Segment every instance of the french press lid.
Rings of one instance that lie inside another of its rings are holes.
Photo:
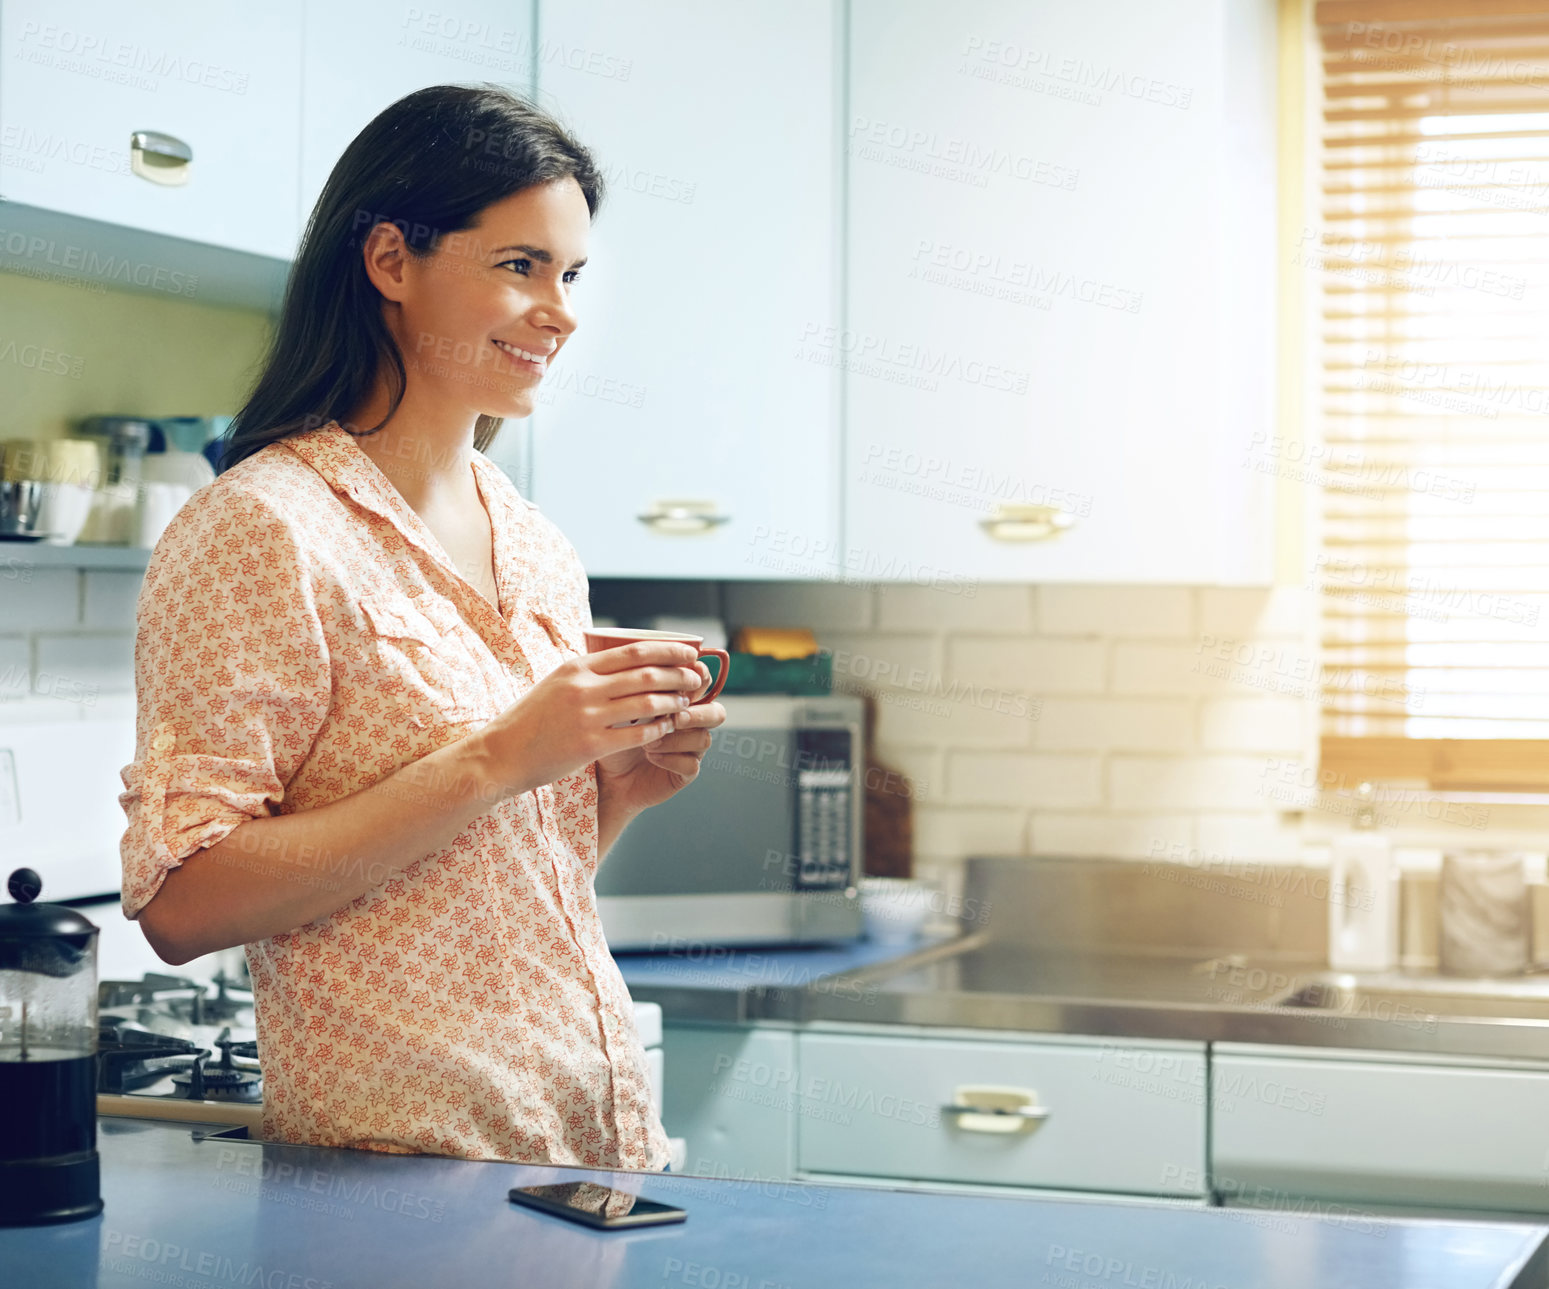
[[[61,978],[74,974],[86,963],[92,939],[100,930],[76,910],[62,905],[35,902],[42,889],[42,879],[33,869],[19,868],[10,875],[7,887],[16,903],[0,904],[0,970],[32,972]]]

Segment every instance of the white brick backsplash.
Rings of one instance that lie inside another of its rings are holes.
[[[878,766],[868,767],[868,788],[885,793],[906,792],[897,775],[907,776],[908,784],[907,793],[917,805],[943,802],[945,798],[945,774],[943,754],[934,750],[887,747],[878,744],[871,749],[871,756]]]
[[[1044,700],[1034,735],[1035,746],[1042,750],[1190,751],[1194,740],[1194,706],[1182,699],[1051,698]]]
[[[1295,756],[1301,748],[1307,721],[1314,717],[1317,708],[1294,698],[1245,698],[1206,700],[1201,707],[1201,746],[1208,751],[1281,752],[1288,756]]]
[[[1069,856],[1147,859],[1159,848],[1190,847],[1194,841],[1193,817],[1186,815],[1123,815],[1115,814],[1038,812],[1031,819],[1032,852],[1042,857]]]
[[[986,808],[957,808],[932,806],[917,810],[914,817],[915,855],[933,861],[956,859],[975,854],[997,855],[1026,853],[1026,811]]]
[[[1184,587],[1112,587],[1044,586],[1037,589],[1038,629],[1043,636],[1100,636],[1112,638],[1190,638],[1194,633],[1194,591]]]
[[[130,571],[85,570],[84,575],[83,625],[89,628],[134,631],[136,627],[136,600],[144,579],[142,573]]]
[[[872,593],[867,587],[843,584],[773,582],[769,583],[725,583],[724,613],[730,631],[742,626],[756,626],[843,630],[870,628],[872,622]]]
[[[35,693],[77,698],[91,706],[98,692],[132,691],[134,687],[134,636],[130,633],[90,636],[38,635],[36,642],[36,666],[33,679]]]
[[[27,638],[22,636],[0,637],[0,701],[13,701],[26,698],[31,689],[30,652]]]
[[[1175,810],[1225,811],[1262,809],[1265,803],[1266,763],[1263,757],[1193,756],[1175,758],[1114,756],[1109,763],[1109,807],[1120,811]]]
[[[876,588],[877,625],[881,630],[940,630],[960,632],[999,632],[1029,634],[1033,627],[1032,603],[1034,588],[1021,585],[968,583],[961,587],[939,588],[880,583]]]
[[[1284,586],[1272,588],[1200,588],[1200,632],[1220,639],[1242,639],[1260,637],[1278,639],[1298,639],[1313,633],[1317,608],[1316,594],[1301,587]]]
[[[953,701],[924,692],[887,687],[875,690],[877,720],[874,735],[879,745],[940,749],[945,747],[1031,749],[1034,720],[985,708],[971,701]],[[1029,708],[1030,716],[1037,708]]]
[[[1303,841],[1300,824],[1275,813],[1211,814],[1200,816],[1196,845],[1205,859],[1218,856],[1248,862],[1301,862]]]
[[[1101,693],[1103,688],[1106,643],[1098,641],[1001,640],[967,637],[948,640],[947,673],[972,683],[995,686],[1011,692],[1038,695],[1061,693]]]
[[[1314,597],[1294,586],[1271,591],[1210,588],[1047,586],[968,583],[951,589],[904,584],[725,582],[711,588],[728,626],[807,627],[835,657],[835,690],[870,694],[875,707],[873,759],[900,777],[871,781],[871,790],[911,793],[917,871],[958,874],[970,854],[1091,856],[1143,860],[1161,851],[1280,862],[1301,860],[1303,826],[1290,810],[1312,794],[1297,786],[1316,777],[1298,760],[1316,729],[1315,696]],[[139,573],[44,568],[0,560],[0,707],[0,722],[133,713],[133,632]]]
[[[929,635],[825,631],[814,632],[820,647],[833,653],[832,672],[835,689],[850,692],[891,686],[932,694],[942,682],[941,662],[942,648],[939,638]]]
[[[0,619],[8,632],[30,632],[76,627],[80,619],[80,572],[76,569],[40,567],[19,559],[0,570]]]
[[[1112,689],[1115,694],[1172,697],[1181,695],[1228,694],[1232,692],[1230,679],[1212,674],[1211,669],[1218,665],[1198,644],[1157,644],[1118,642],[1113,645]]]
[[[947,790],[952,804],[1005,806],[1082,808],[1098,805],[1101,800],[1101,763],[1096,756],[1069,756],[1002,752],[994,753],[949,753],[947,760]]]

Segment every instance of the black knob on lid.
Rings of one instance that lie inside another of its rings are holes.
[[[28,904],[36,900],[42,889],[42,879],[35,870],[23,867],[13,871],[8,880],[8,890],[13,899],[20,903]]]

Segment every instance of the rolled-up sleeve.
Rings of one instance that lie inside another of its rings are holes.
[[[123,913],[134,919],[159,889],[166,873],[196,851],[215,844],[248,819],[278,813],[290,780],[309,754],[330,707],[333,679],[314,575],[293,525],[264,497],[216,482],[201,489],[168,525],[152,554],[138,600],[135,660],[137,719],[135,760],[121,771],[127,828],[121,840]]]

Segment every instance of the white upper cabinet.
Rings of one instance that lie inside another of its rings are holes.
[[[280,258],[290,258],[295,247],[300,119],[301,0],[276,0],[249,6],[164,0],[154,5],[125,4],[120,0],[8,0],[0,9],[0,132],[6,155],[0,174],[0,199],[153,233]]]
[[[1274,271],[1274,4],[1269,0],[1114,0],[1077,4],[1021,0],[852,0],[846,327],[810,342],[814,359],[846,366],[846,547],[862,561],[914,578],[1026,581],[1199,582],[1267,581],[1273,533],[1267,480],[1244,467],[1254,435],[1270,426]],[[1001,505],[1051,506],[1067,526],[1040,540],[1013,540],[1040,527],[986,526]]]
[[[411,91],[435,84],[492,82],[525,94],[530,91],[533,54],[531,0],[466,0],[455,7],[388,7],[359,0],[308,0],[303,58],[304,126],[301,136],[300,226],[304,226],[333,167],[360,130],[382,110]]]
[[[841,7],[822,0],[654,0],[539,4],[538,100],[565,121],[598,159],[609,190],[591,233],[590,259],[576,290],[580,326],[546,380],[533,421],[534,500],[571,537],[592,576],[759,578],[819,575],[837,563],[839,373],[808,341],[838,324],[840,288]]]

